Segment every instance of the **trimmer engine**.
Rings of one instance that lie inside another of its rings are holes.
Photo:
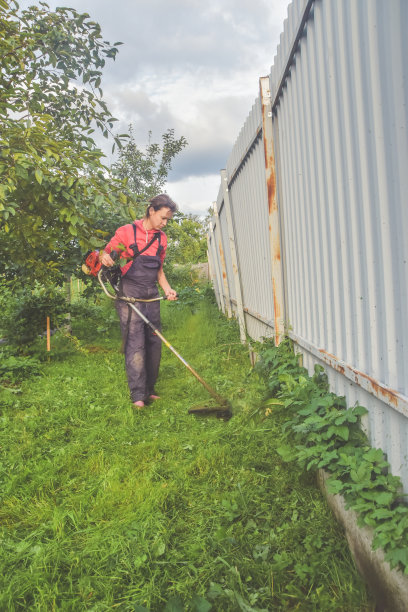
[[[97,277],[98,273],[102,266],[101,262],[99,260],[99,249],[94,251],[89,251],[86,253],[84,262],[82,265],[82,271],[87,275],[91,275]]]

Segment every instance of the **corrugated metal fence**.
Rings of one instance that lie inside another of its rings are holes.
[[[270,76],[260,78],[260,93],[240,133],[221,176],[221,184],[208,237],[210,268],[219,307],[238,318],[242,339],[274,336],[278,342],[285,331],[295,342],[310,372],[316,363],[325,365],[333,392],[347,397],[349,405],[359,402],[370,410],[364,425],[373,445],[384,450],[395,474],[400,475],[408,492],[408,240],[408,135],[408,2],[404,0],[295,0],[290,6]]]

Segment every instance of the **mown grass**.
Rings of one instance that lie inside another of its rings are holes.
[[[208,393],[172,355],[164,349],[158,390],[162,399],[139,413],[129,403],[117,325],[109,317],[74,325],[74,332],[81,340],[80,348],[62,336],[53,339],[53,351],[42,376],[26,380],[19,388],[3,389],[1,419],[1,495],[0,610],[135,610],[166,611],[337,610],[373,610],[372,603],[355,569],[340,527],[334,522],[310,475],[282,462],[275,449],[281,443],[281,422],[270,417],[262,419],[263,384],[250,370],[247,351],[240,343],[235,324],[223,320],[213,305],[205,301],[197,311],[163,304],[163,333],[202,376],[233,404],[234,416],[229,422],[188,415],[188,407],[208,403]]]

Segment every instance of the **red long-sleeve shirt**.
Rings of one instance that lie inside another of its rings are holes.
[[[116,230],[115,234],[106,246],[104,250],[109,254],[113,249],[121,253],[120,258],[133,258],[134,254],[132,250],[128,248],[134,243],[134,231],[131,223],[120,227]],[[152,239],[157,230],[145,230],[143,226],[143,219],[134,221],[136,225],[136,242],[140,252]],[[167,237],[165,233],[160,230],[160,243],[162,248],[160,255],[162,266],[166,255],[167,241]],[[158,247],[158,240],[155,240],[146,251],[142,254],[150,256],[156,255]],[[132,265],[132,261],[130,261],[120,269],[123,276]],[[123,251],[123,245],[125,248]]]

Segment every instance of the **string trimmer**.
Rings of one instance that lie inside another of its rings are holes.
[[[161,300],[165,300],[165,297],[160,297],[153,300],[145,300],[118,295],[117,270],[103,266],[98,268],[96,274],[91,271],[90,273],[97,276],[99,282],[105,294],[111,299],[115,300],[119,299],[127,303],[130,308],[147,324],[166,346],[193,375],[204,387],[217,403],[217,406],[203,406],[191,408],[187,411],[191,414],[202,415],[214,414],[217,417],[228,421],[232,416],[232,411],[229,402],[218,394],[192,367],[167,340],[162,334],[135,305],[136,302],[140,302]],[[105,284],[107,280],[114,290],[114,294],[108,290]],[[116,260],[117,253],[113,251],[109,254]]]

